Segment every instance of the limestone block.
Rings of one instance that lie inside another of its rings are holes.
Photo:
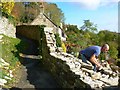
[[[82,71],[85,72],[89,73],[90,76],[94,74],[95,72],[92,70],[87,69],[85,68],[81,68]]]
[[[0,59],[0,64],[3,66],[9,66],[10,64],[6,62],[1,58]]]
[[[81,64],[81,68],[85,68],[91,70],[93,70],[93,66],[83,62]]]
[[[73,72],[79,72],[80,69],[78,68],[71,68],[69,69]]]
[[[75,64],[75,68],[76,68],[80,69],[81,65],[79,62],[74,62]]]
[[[52,33],[51,37],[56,41],[54,33],[53,35]]]
[[[44,30],[45,35],[49,35],[49,32]]]
[[[44,30],[45,31],[53,33],[53,28],[49,27],[45,27]]]
[[[50,52],[50,55],[56,57],[57,57],[57,56],[56,52]]]
[[[113,72],[110,76],[114,77],[118,76],[118,73]]]
[[[62,47],[57,47],[57,49],[59,52],[63,52],[63,51]]]
[[[7,83],[7,80],[3,79],[0,78],[0,85],[3,86],[5,86],[3,85]]]
[[[66,62],[69,63],[74,63],[74,61],[70,58],[66,58]]]
[[[51,39],[47,39],[47,43],[53,44],[53,41]]]
[[[113,72],[114,71],[106,69],[102,68],[104,69],[100,71],[102,74],[111,75]]]
[[[53,47],[50,47],[50,52],[55,52],[57,50]]]
[[[95,80],[102,78],[101,77],[101,73],[99,72],[95,73],[94,72],[91,76],[92,79]]]
[[[75,66],[75,68],[71,68],[72,71],[74,72],[78,72],[80,70],[81,64],[78,62],[74,62]]]
[[[91,84],[92,80],[91,77],[85,75],[83,80],[85,80],[83,81],[89,84]]]
[[[110,78],[106,77],[104,78],[100,78],[100,80],[107,84],[111,86],[117,86],[118,84],[118,77],[112,78],[113,77]]]
[[[67,66],[68,64],[70,68],[75,68],[75,64],[74,63],[66,62]]]
[[[103,74],[102,73],[101,77],[104,78],[108,75]],[[109,77],[110,76],[108,76],[108,77]]]
[[[105,62],[102,62],[102,66],[108,68],[106,69],[111,69],[111,68],[107,61],[103,61]]]
[[[82,75],[82,73],[83,73],[81,69],[77,70],[79,71],[75,71],[75,74],[78,75]]]
[[[102,88],[104,86],[104,82],[97,80],[94,81],[94,88],[95,86],[96,90],[100,90],[97,88]]]
[[[4,79],[12,80],[10,77],[6,76],[4,76]]]
[[[119,73],[120,71],[119,67],[114,65],[112,65],[110,66],[113,72]]]
[[[76,61],[80,62],[82,64],[83,63],[81,59],[76,59]]]
[[[46,33],[46,40],[50,38],[51,38],[49,34],[50,33]]]
[[[12,70],[9,70],[9,72],[10,73],[6,74],[12,78],[13,77],[12,72]]]

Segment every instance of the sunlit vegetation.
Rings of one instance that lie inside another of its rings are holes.
[[[76,28],[78,27],[74,25],[67,25],[67,29],[66,31],[67,37],[67,41],[66,43],[67,47],[69,43],[70,48],[70,52],[68,53],[72,53],[74,55],[81,50],[89,46],[94,45],[100,45],[100,46],[106,43],[108,43],[110,47],[110,49],[108,53],[109,53],[110,58],[112,58],[116,60],[118,59],[119,51],[119,42],[118,37],[120,37],[120,35],[118,33],[109,31],[107,30],[102,30],[98,32],[97,31],[97,26],[95,25],[91,22],[89,21],[91,20],[86,20],[85,19],[84,24],[80,29]],[[101,58],[104,59],[106,58]]]

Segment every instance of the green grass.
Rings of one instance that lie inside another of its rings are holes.
[[[15,52],[17,52],[17,50],[16,45],[20,43],[20,40],[16,38],[14,38],[8,37],[4,35],[5,36],[1,39],[3,40],[2,43],[2,50],[1,48],[2,51],[0,51],[1,52],[2,52],[2,58],[7,62],[9,63],[11,67],[14,67],[17,61],[19,60],[18,57],[15,56]]]
[[[18,67],[17,63],[18,65],[20,63],[19,59],[20,61],[19,53],[26,49],[27,45],[25,42],[17,38],[14,38],[3,35],[3,36],[2,40],[4,41],[0,42],[1,43],[0,47],[0,51],[3,59],[8,63],[10,64],[9,69],[12,70],[14,69],[15,71]],[[6,77],[9,70],[3,69],[0,71],[0,74],[1,78],[4,78],[5,75]],[[14,78],[10,81],[8,81],[8,83],[13,82]]]

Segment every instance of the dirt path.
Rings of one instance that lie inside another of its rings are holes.
[[[54,78],[44,67],[40,60],[36,59],[27,58],[23,58],[22,62],[21,60],[22,65],[19,70],[17,74],[18,75],[18,79],[19,79],[17,83],[15,83],[13,87],[18,88],[22,90],[24,90],[26,88],[34,88],[31,90],[36,90],[40,88],[55,88],[59,87],[57,83]],[[31,40],[24,38],[21,39],[24,40],[29,44],[29,46],[23,53],[27,55],[38,55],[37,46],[37,44],[36,44]]]

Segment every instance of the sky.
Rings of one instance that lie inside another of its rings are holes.
[[[103,30],[107,30],[115,32],[118,32],[118,4],[119,0],[47,0],[47,2],[49,2],[56,3],[59,9],[60,8],[64,14],[65,18],[65,23],[68,24],[77,25],[79,29],[84,23],[84,20],[89,20],[95,24],[97,24],[98,31]]]

